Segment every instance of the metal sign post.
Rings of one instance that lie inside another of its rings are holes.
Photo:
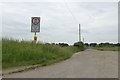
[[[31,32],[32,32],[36,33],[34,35],[34,43],[36,44],[37,41],[37,37],[36,32],[40,32],[40,17],[32,17],[31,20]]]
[[[37,38],[36,33],[35,31],[34,38],[34,43],[36,46]]]

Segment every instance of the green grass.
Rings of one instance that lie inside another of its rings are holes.
[[[115,47],[109,46],[106,46],[102,47],[96,47],[95,49],[103,51],[120,51],[120,47]]]
[[[3,69],[5,69],[15,67],[26,66],[30,65],[34,65],[39,64],[44,66],[47,65],[57,62],[70,58],[73,54],[74,53],[80,51],[81,51],[81,49],[77,47],[61,47],[56,45],[52,45],[38,44],[35,46],[32,42],[28,41],[23,41],[21,42],[13,40],[3,39],[2,40],[2,65]]]

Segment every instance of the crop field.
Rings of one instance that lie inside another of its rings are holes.
[[[2,39],[2,68],[4,69],[23,66],[33,65],[40,64],[42,66],[44,66],[57,62],[70,58],[73,54],[74,53],[82,50],[81,49],[81,48],[71,46],[65,47],[61,47],[57,45],[45,44],[39,44],[41,43],[36,44],[36,46],[34,45],[32,41],[31,42],[29,41],[22,41],[20,42],[16,40]]]

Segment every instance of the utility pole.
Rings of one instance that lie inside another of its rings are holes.
[[[83,38],[83,44],[84,42],[84,36]]]
[[[79,23],[79,42],[81,42],[81,25]]]

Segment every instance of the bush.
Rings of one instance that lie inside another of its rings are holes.
[[[82,51],[85,50],[84,43],[82,42],[76,42],[75,41],[74,46],[79,47]]]
[[[91,48],[92,47],[96,47],[97,45],[97,43],[90,43]]]
[[[59,43],[59,46],[64,47],[69,46],[67,43]]]

